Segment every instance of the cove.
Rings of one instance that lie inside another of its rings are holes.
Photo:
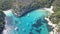
[[[8,26],[8,28],[9,28],[6,34],[49,34],[47,27],[47,23],[49,23],[44,19],[48,14],[48,12],[42,9],[36,9],[38,10],[34,10],[21,17],[16,17],[12,12],[6,13],[6,19],[4,19],[8,22],[6,24],[6,30]],[[7,10],[7,12],[8,12],[8,11]]]

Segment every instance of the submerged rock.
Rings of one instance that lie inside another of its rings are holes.
[[[41,23],[41,19],[38,19],[36,23],[32,25],[33,27],[38,28],[42,25],[44,24]]]
[[[42,20],[40,19],[38,19],[35,24],[32,25],[32,28],[30,34],[33,34],[33,30],[34,30],[38,33],[40,34],[40,31],[43,29],[39,28],[44,24],[42,24]]]
[[[31,31],[29,34],[33,34]]]

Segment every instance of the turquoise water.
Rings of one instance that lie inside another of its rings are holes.
[[[10,29],[12,30],[9,31],[9,34],[50,34],[48,32],[47,25],[47,21],[43,19],[48,15],[47,11],[39,9],[37,10],[31,11],[31,12],[26,14],[26,15],[22,17],[17,17],[12,14],[12,13],[5,15],[9,18],[8,19],[7,21],[10,23],[7,23],[11,25],[8,25],[14,27]],[[36,27],[34,24],[36,24],[39,19],[39,25],[38,23]],[[17,30],[14,29],[17,27]],[[39,32],[37,32],[38,29]],[[9,20],[10,21],[8,21],[8,20]],[[40,25],[41,24],[43,25]],[[33,25],[34,25],[34,26],[33,27]],[[38,28],[38,26],[39,26],[39,27]]]

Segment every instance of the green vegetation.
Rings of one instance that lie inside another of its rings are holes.
[[[9,0],[0,0],[0,10],[7,10],[11,8],[11,1]]]
[[[58,25],[55,27],[59,28],[55,31],[60,32],[60,0],[55,0],[52,5],[55,7],[53,9],[55,13],[50,16],[50,19],[52,22],[53,23]]]
[[[4,7],[3,4],[3,2],[6,0],[0,0],[0,34],[1,34],[4,28],[5,22],[4,23],[5,18],[5,14],[2,12]]]
[[[60,0],[55,0],[52,5],[55,7],[53,9],[55,13],[50,16],[52,23],[57,24],[59,24],[60,22],[60,3],[59,5],[60,1]]]
[[[12,1],[12,7],[13,5],[12,9],[14,10],[13,13],[20,14],[18,13],[22,14],[21,13],[23,14],[29,12],[31,10],[33,10],[39,8],[50,7],[51,5],[51,4],[50,0],[22,0],[24,1],[20,0],[21,1],[17,0],[13,0],[15,1]]]
[[[0,34],[1,34],[4,28],[5,22],[4,23],[5,18],[5,14],[1,11],[0,12]]]

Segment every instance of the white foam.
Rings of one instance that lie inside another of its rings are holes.
[[[49,7],[51,8],[43,8],[46,10],[50,12],[50,13],[54,13],[53,8],[53,6]]]
[[[6,16],[11,16],[12,15],[11,12],[12,14],[12,9],[4,11],[3,11]]]
[[[55,25],[57,24],[53,24],[49,19],[50,18],[44,18],[49,22],[47,23],[53,27],[57,26]]]

